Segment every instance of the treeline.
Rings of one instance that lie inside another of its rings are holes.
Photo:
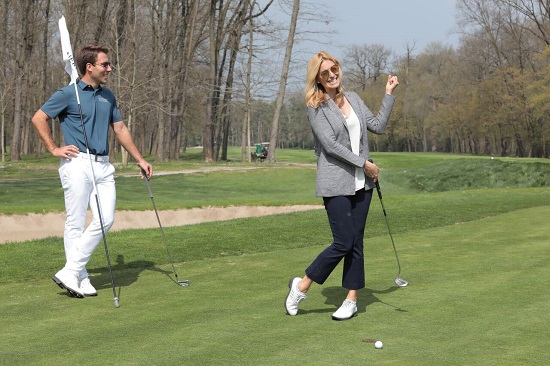
[[[352,46],[346,57],[352,66],[348,73],[354,89],[363,90],[364,97],[374,105],[379,98],[373,94],[369,82],[376,83],[383,72],[389,69],[400,76],[400,86],[397,92],[398,98],[386,136],[374,140],[373,146],[381,151],[431,151],[503,156],[536,157],[548,157],[550,152],[550,47],[550,2],[546,0],[457,0],[457,23],[454,29],[461,34],[459,46],[455,48],[437,43],[432,44],[416,56],[414,44],[408,44],[403,55],[391,62],[391,53],[381,45]]]
[[[3,51],[0,55],[0,105],[2,156],[17,162],[24,155],[43,153],[43,148],[31,125],[31,117],[51,93],[69,81],[62,64],[58,27],[59,17],[65,15],[74,53],[79,46],[89,42],[103,43],[111,47],[110,58],[115,67],[108,86],[116,93],[123,116],[141,150],[156,157],[157,161],[178,160],[187,146],[203,145],[205,161],[226,160],[227,146],[243,146],[243,161],[251,155],[244,147],[273,139],[272,126],[277,126],[277,147],[312,148],[313,140],[306,118],[302,92],[306,57],[296,57],[290,65],[290,77],[282,111],[276,113],[276,90],[281,77],[282,57],[293,0],[99,0],[91,1],[57,0],[5,0],[0,3],[0,40]],[[461,34],[458,46],[435,43],[420,51],[411,42],[401,50],[391,50],[376,44],[349,45],[343,60],[345,89],[359,92],[371,109],[377,112],[388,72],[399,75],[401,85],[396,92],[397,100],[390,126],[384,136],[371,136],[371,148],[378,151],[431,151],[528,157],[549,157],[550,64],[550,5],[547,0],[457,0],[457,31]],[[273,13],[287,11],[288,19],[273,20]],[[59,125],[53,121],[54,137],[61,143]],[[298,23],[313,9],[303,5]],[[280,121],[272,125],[275,113]],[[112,140],[113,151],[119,149]],[[332,53],[329,46],[321,47]]]

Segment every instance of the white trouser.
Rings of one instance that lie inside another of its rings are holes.
[[[66,213],[66,218],[64,234],[64,244],[66,259],[65,269],[78,272],[80,279],[87,277],[86,265],[89,261],[92,254],[99,243],[103,238],[99,213],[100,211],[104,234],[110,229],[114,221],[114,216],[116,200],[116,190],[114,176],[115,168],[109,162],[109,156],[97,156],[81,153],[76,157],[70,160],[62,159],[60,164],[59,173],[64,193]],[[92,220],[89,226],[85,229],[88,205],[92,212]],[[93,182],[94,176],[99,200],[97,202]]]

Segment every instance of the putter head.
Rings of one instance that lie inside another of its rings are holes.
[[[183,286],[189,286],[190,282],[189,284],[189,280],[178,280],[177,283],[178,285]]]
[[[395,282],[396,285],[400,287],[404,287],[408,286],[409,282],[399,277],[396,277],[394,282]]]

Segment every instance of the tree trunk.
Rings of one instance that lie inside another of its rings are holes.
[[[210,6],[209,29],[209,49],[210,59],[208,83],[209,88],[206,106],[206,116],[203,127],[203,150],[205,162],[212,162],[214,159],[214,133],[213,129],[214,125],[214,120],[216,116],[215,109],[217,104],[216,100],[217,74],[217,68],[218,52],[216,28],[216,7],[219,0],[210,0]]]
[[[22,118],[24,105],[24,91],[26,90],[27,76],[27,63],[33,46],[32,19],[34,19],[33,5],[34,1],[28,0],[20,4],[22,5],[18,12],[19,20],[22,25],[21,36],[16,57],[16,76],[14,106],[13,131],[10,157],[12,161],[19,161],[21,153],[21,138],[23,126]]]
[[[242,30],[243,24],[247,15],[247,11],[248,1],[244,1],[244,6],[240,13],[239,17],[237,20],[237,28],[233,31],[229,41],[230,57],[222,109],[222,127],[221,125],[222,133],[222,155],[221,160],[226,161],[227,160],[228,140],[231,121],[231,106],[233,91],[233,84],[235,64],[237,59],[239,46],[242,35]]]
[[[107,16],[107,10],[109,6],[109,0],[103,0],[103,4],[98,22],[97,21],[97,26],[94,38],[95,42],[100,43],[101,43],[103,33],[106,27],[105,28]]]
[[[251,104],[251,75],[252,71],[253,49],[254,21],[251,15],[251,17],[249,27],[248,57],[247,63],[245,87],[245,112],[244,116],[241,137],[241,148],[242,152],[241,161],[246,161],[251,162],[252,159],[250,145],[251,147],[250,134]],[[250,7],[250,16],[257,2],[254,0]]]
[[[268,161],[273,164],[276,160],[275,153],[278,140],[279,121],[284,99],[288,76],[289,67],[290,63],[294,39],[300,4],[300,0],[294,0],[293,8],[289,32],[283,65],[281,75],[281,80],[279,86],[279,90],[277,95],[270,137],[270,145],[268,155]]]

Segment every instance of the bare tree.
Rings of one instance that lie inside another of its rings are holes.
[[[0,55],[0,114],[1,112],[0,121],[0,146],[3,163],[5,161],[6,147],[6,113],[8,106],[8,99],[10,95],[10,83],[7,78],[8,73],[8,61],[6,58],[7,53],[3,51]],[[0,47],[4,50],[9,49],[8,44],[9,38],[7,37],[8,33],[8,16],[11,5],[11,1],[7,1],[3,2],[0,2],[0,14],[2,14],[2,18],[0,20]]]
[[[238,7],[235,12],[235,18],[229,32],[229,36],[227,41],[226,50],[230,54],[229,59],[229,65],[227,69],[227,75],[225,85],[223,101],[221,105],[221,125],[218,134],[215,156],[217,161],[221,147],[222,151],[222,160],[227,160],[227,148],[231,118],[231,103],[233,95],[233,86],[235,65],[239,51],[239,47],[243,31],[244,26],[249,20],[249,16],[250,0],[244,0],[239,2]]]
[[[270,143],[268,155],[268,162],[273,163],[276,161],[275,156],[275,152],[277,147],[279,127],[279,121],[284,100],[292,52],[300,4],[300,0],[294,0],[288,37],[285,52],[285,57],[283,63],[279,88],[275,104],[275,109],[271,126]]]
[[[107,11],[109,7],[109,0],[100,0],[99,3],[103,3],[100,6],[101,10],[99,16],[99,18],[97,22],[95,35],[94,37],[94,41],[99,43],[102,39],[103,38],[102,36],[105,29],[105,26],[107,18]],[[122,20],[119,24],[123,25],[125,24],[124,19],[122,19]],[[121,7],[119,8],[123,8],[124,4],[124,0],[123,3]],[[116,15],[120,15],[120,12],[119,14]]]
[[[250,133],[251,107],[251,79],[253,55],[254,25],[254,20],[251,15],[249,27],[249,39],[247,48],[247,52],[246,75],[244,84],[245,92],[245,111],[243,121],[241,137],[241,161],[246,161],[251,162],[251,157],[250,144],[251,146]],[[250,8],[250,16],[257,2],[254,0]]]
[[[367,59],[366,50],[364,46],[355,45],[351,45],[349,49],[345,55],[347,65],[350,65],[346,71],[346,79],[349,85],[357,86],[360,90],[365,91],[367,86],[367,82],[369,77],[367,73],[368,68],[368,64]]]
[[[182,45],[181,53],[182,53],[179,75],[176,92],[178,104],[176,115],[181,116],[180,122],[177,127],[176,134],[175,153],[174,155],[175,159],[179,159],[179,147],[183,145],[185,147],[184,139],[183,135],[187,127],[185,115],[187,115],[187,97],[189,86],[189,75],[192,65],[192,59],[202,39],[206,25],[206,18],[199,18],[199,10],[200,0],[187,0],[185,5],[182,10],[183,25],[180,32],[179,38]]]
[[[32,27],[32,22],[27,21],[34,19],[35,10],[34,1],[30,0],[20,1],[20,7],[16,13],[18,19],[18,23],[23,25],[22,29],[17,32],[19,40],[19,44],[16,55],[16,73],[14,114],[13,123],[13,132],[10,155],[11,161],[19,161],[21,153],[21,134],[23,127],[23,109],[25,105],[25,93],[29,66],[27,62],[31,55],[31,51],[34,43]]]
[[[501,6],[504,6],[512,8],[521,13],[531,21],[530,25],[525,25],[524,28],[530,32],[548,46],[550,46],[550,2],[547,0],[501,0]]]
[[[351,84],[359,87],[361,91],[365,91],[369,81],[375,83],[380,75],[387,70],[392,51],[381,44],[375,44],[371,45],[352,45],[350,49],[346,53],[345,57],[350,67],[346,74],[346,78]]]
[[[45,18],[45,31],[43,32],[42,47],[43,47],[42,54],[42,91],[41,100],[45,100],[48,89],[47,85],[48,75],[48,42],[50,35],[48,27],[48,21],[50,17],[51,4],[50,0],[46,0],[44,12]],[[44,149],[44,145],[41,143],[37,144],[36,154],[39,156],[41,155]]]
[[[214,161],[214,133],[215,123],[217,116],[217,108],[220,91],[220,81],[218,76],[219,54],[223,39],[222,29],[225,22],[230,2],[223,6],[223,2],[219,0],[210,0],[209,29],[209,63],[208,84],[209,88],[206,109],[206,119],[203,126],[203,149],[205,162],[210,162]]]
[[[236,0],[225,3],[221,0],[210,0],[209,40],[209,54],[208,93],[206,109],[206,118],[203,128],[203,147],[205,162],[211,162],[217,159],[221,139],[217,137],[223,134],[224,125],[228,127],[228,121],[222,122],[226,112],[230,112],[228,108],[232,93],[234,65],[236,54],[232,49],[239,44],[242,34],[242,28],[249,22],[248,11],[242,11],[250,6],[250,0]],[[274,0],[270,0],[266,5],[259,9],[258,13],[251,17],[257,17],[268,9]],[[225,77],[225,89],[221,89]],[[216,141],[218,146],[214,146]]]

